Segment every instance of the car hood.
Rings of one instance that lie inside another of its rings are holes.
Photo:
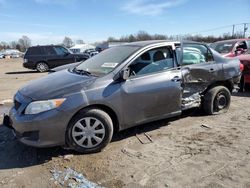
[[[53,73],[41,78],[30,82],[18,91],[24,96],[32,98],[34,100],[44,100],[63,97],[69,95],[69,94],[81,91],[83,88],[88,86],[92,84],[96,79],[96,77],[84,75],[79,75],[72,73],[67,70],[57,72]]]
[[[77,66],[83,62],[75,62],[77,63],[73,63],[64,65],[54,68],[48,71],[50,72],[53,73],[51,72],[56,72],[66,69],[71,69]]]

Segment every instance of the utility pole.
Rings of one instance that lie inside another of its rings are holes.
[[[233,39],[234,37],[235,25],[233,25],[232,36]]]
[[[243,35],[245,39],[246,35],[246,31],[248,30],[247,25],[247,23],[244,23],[244,30],[243,31],[244,35]]]

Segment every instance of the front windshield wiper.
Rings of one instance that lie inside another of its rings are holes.
[[[89,75],[93,76],[96,76],[97,78],[97,75],[95,75],[88,71],[81,69],[77,69],[76,67],[71,71],[81,75],[86,75],[91,76]]]

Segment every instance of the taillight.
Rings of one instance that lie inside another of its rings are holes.
[[[244,70],[244,66],[241,62],[240,64],[240,71],[242,72]]]

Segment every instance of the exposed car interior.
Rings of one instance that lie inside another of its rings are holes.
[[[245,41],[242,41],[238,43],[236,47],[236,50],[240,49],[247,50],[247,45]]]

